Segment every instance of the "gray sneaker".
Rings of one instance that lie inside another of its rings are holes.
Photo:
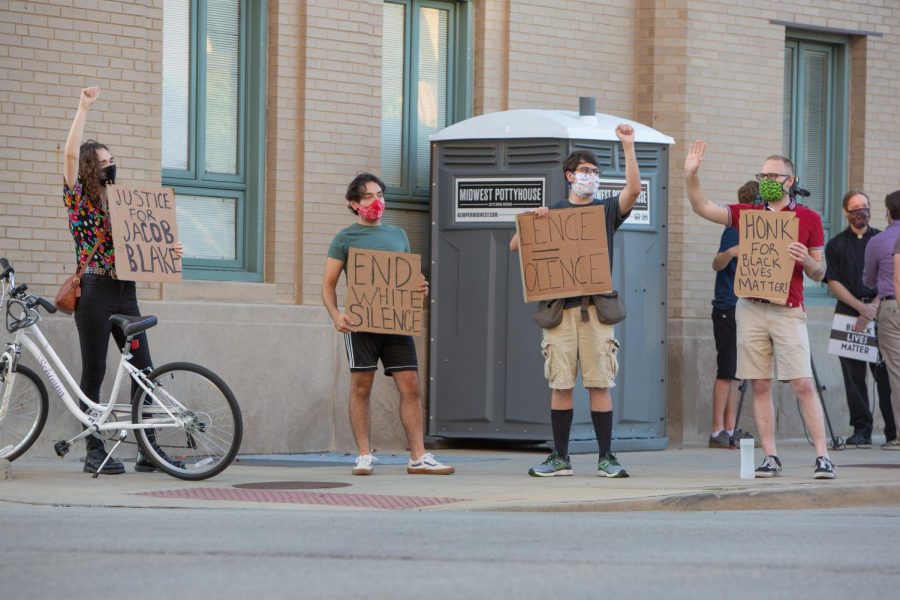
[[[836,476],[836,469],[831,461],[828,457],[820,456],[816,458],[816,463],[814,473],[814,479],[834,479]]]
[[[718,435],[714,436],[711,435],[708,442],[708,448],[723,448],[727,449],[731,447],[729,442],[730,436],[727,431],[722,430]]]
[[[597,476],[604,476],[610,478],[625,478],[629,477],[629,474],[619,462],[614,454],[610,452],[599,458]]]
[[[900,439],[895,439],[886,442],[879,447],[884,450],[900,450]]]
[[[528,470],[529,475],[537,477],[568,476],[574,475],[569,457],[564,458],[558,455],[554,450],[543,463]]]
[[[782,470],[782,464],[778,457],[774,455],[769,455],[764,458],[762,463],[755,471],[755,478],[765,478],[781,476]]]

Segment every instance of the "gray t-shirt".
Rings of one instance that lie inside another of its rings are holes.
[[[347,263],[350,247],[365,249],[410,253],[410,246],[406,231],[396,226],[384,223],[374,226],[368,226],[355,223],[335,234],[328,251],[328,257]]]

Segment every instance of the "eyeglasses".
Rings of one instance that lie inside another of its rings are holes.
[[[870,214],[870,208],[858,208],[860,209],[849,210],[847,211],[848,215],[855,216],[864,216]]]
[[[597,168],[588,168],[584,167],[583,168],[579,168],[574,172],[588,175],[598,175],[602,172]]]
[[[780,177],[790,177],[793,175],[787,174],[774,173],[770,172],[771,173],[759,173],[755,174],[755,178],[757,181],[768,180],[774,180]]]

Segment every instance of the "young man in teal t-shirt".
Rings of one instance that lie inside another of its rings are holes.
[[[351,374],[349,410],[350,422],[359,453],[353,475],[372,475],[375,458],[371,452],[369,436],[370,424],[370,396],[378,361],[381,360],[385,374],[392,376],[400,394],[400,418],[408,440],[410,455],[407,472],[411,474],[429,474],[446,475],[454,473],[454,468],[440,463],[424,448],[423,420],[415,345],[412,336],[352,331],[350,317],[338,307],[336,289],[341,272],[345,270],[350,248],[403,252],[410,252],[409,240],[403,229],[380,221],[385,209],[384,197],[385,185],[377,176],[363,172],[349,184],[346,195],[349,210],[357,216],[357,222],[337,233],[329,247],[322,287],[322,298],[337,330],[343,333]],[[427,283],[422,284],[427,294]]]

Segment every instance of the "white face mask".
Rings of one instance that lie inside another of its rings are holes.
[[[592,197],[599,188],[599,175],[575,172],[574,174],[575,180],[571,185],[573,192],[577,195],[584,198]]]

